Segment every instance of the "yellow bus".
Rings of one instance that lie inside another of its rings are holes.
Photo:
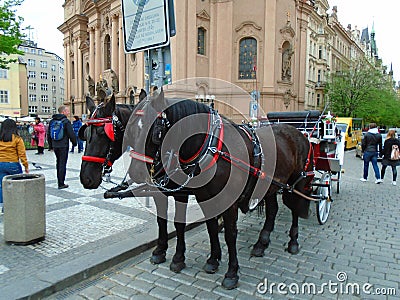
[[[355,148],[358,143],[361,142],[362,137],[363,119],[361,118],[341,117],[337,117],[336,124],[337,128],[338,128],[343,132],[345,133],[345,150]]]

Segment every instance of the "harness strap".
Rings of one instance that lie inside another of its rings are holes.
[[[106,159],[107,158],[103,158],[91,156],[82,156],[82,161],[93,162],[97,163],[101,163],[101,164],[105,163]],[[107,162],[107,166],[111,167],[113,164],[112,162],[108,160]]]
[[[304,171],[308,171],[308,169],[311,163],[311,155],[313,152],[313,148],[311,142],[309,142],[309,149],[306,161],[305,168],[304,166]]]

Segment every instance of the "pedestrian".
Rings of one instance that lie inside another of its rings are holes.
[[[6,119],[2,124],[0,131],[0,207],[1,207],[0,211],[4,212],[3,202],[2,185],[3,177],[7,175],[22,174],[22,168],[20,162],[22,163],[25,169],[25,173],[29,173],[28,162],[26,155],[26,151],[23,139],[19,135],[17,128],[16,122],[11,119]]]
[[[78,136],[79,129],[81,128],[82,124],[82,122],[78,116],[74,116],[74,120],[72,124],[73,129],[77,140],[78,148],[78,153],[81,153],[83,150],[83,142]],[[74,153],[74,148],[76,148],[72,145],[71,153]]]
[[[44,146],[45,142],[46,130],[44,125],[39,117],[35,117],[35,123],[32,125],[33,129],[31,141],[31,146],[37,145],[37,151],[36,155],[43,155],[44,153]]]
[[[396,185],[397,171],[397,166],[400,165],[400,160],[393,160],[391,159],[392,147],[393,145],[397,145],[400,150],[400,143],[399,139],[396,138],[396,134],[395,130],[389,130],[385,141],[384,144],[382,153],[383,153],[382,159],[381,178],[383,180],[387,166],[391,166],[392,170],[392,176],[393,180],[391,184]]]
[[[66,171],[66,167],[68,158],[69,146],[69,142],[70,140],[75,147],[77,144],[76,138],[71,124],[67,117],[69,114],[69,108],[63,105],[58,108],[58,114],[54,114],[49,124],[48,132],[47,132],[49,148],[53,150],[55,154],[56,158],[56,165],[57,175],[58,189],[63,189],[68,188],[68,184],[65,184]]]
[[[382,153],[382,137],[377,127],[376,123],[370,123],[368,131],[362,140],[362,148],[364,164],[363,172],[363,176],[360,180],[363,182],[366,182],[368,177],[369,162],[371,162],[374,170],[376,180],[375,181],[376,184],[379,184],[384,181],[381,179],[379,170],[377,162],[379,153]]]

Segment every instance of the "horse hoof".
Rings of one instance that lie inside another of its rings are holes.
[[[183,261],[181,262],[171,262],[170,267],[170,269],[172,272],[179,273],[186,267],[186,265]]]
[[[207,262],[204,266],[203,269],[206,273],[211,274],[213,274],[217,272],[218,270],[219,264],[215,265]]]
[[[223,281],[222,280],[222,285],[225,289],[230,290],[236,288],[238,286],[238,282],[239,278],[240,277],[236,276],[232,278],[225,277]]]
[[[264,251],[265,249],[258,247],[253,247],[253,249],[251,251],[250,256],[253,257],[263,257],[264,255]]]
[[[156,255],[153,254],[150,259],[150,262],[153,264],[160,264],[166,262],[166,254],[162,254]]]
[[[299,244],[297,243],[293,243],[289,242],[287,250],[290,254],[294,255],[299,253]]]

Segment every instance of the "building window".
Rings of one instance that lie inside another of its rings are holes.
[[[206,55],[206,49],[205,45],[206,39],[206,31],[203,27],[199,27],[198,30],[198,34],[197,49],[197,53],[201,55]]]
[[[56,93],[56,87],[54,86],[52,86],[52,93]]]
[[[320,59],[324,58],[322,56],[323,53],[322,50],[322,46],[320,44],[318,51],[318,58]]]
[[[238,79],[254,79],[256,74],[255,73],[256,69],[257,57],[257,43],[256,39],[252,38],[244,38],[240,40],[239,49],[239,70]]]
[[[46,84],[41,84],[41,90],[43,91],[47,91],[48,89],[48,85]]]
[[[52,75],[51,80],[52,82],[56,82],[56,76],[54,75]]]
[[[111,47],[110,36],[108,35],[105,36],[104,45],[104,56],[105,54],[104,60],[104,64],[106,69],[111,69]]]
[[[29,109],[29,113],[37,113],[37,106],[29,106],[28,111]]]
[[[71,79],[75,79],[75,65],[74,61],[71,61]]]
[[[44,102],[48,102],[48,95],[41,95],[41,101]]]
[[[29,83],[29,90],[36,90],[36,83]]]
[[[34,102],[36,102],[37,98],[36,99],[36,94],[29,94],[29,101]]]
[[[34,59],[28,59],[28,65],[34,67],[36,66],[36,63]]]
[[[42,108],[42,112],[45,113],[50,113],[50,107],[48,106],[43,106]]]
[[[30,53],[35,54],[36,53],[36,49],[32,48],[30,49]]]
[[[36,72],[34,71],[29,71],[28,73],[28,77],[31,78],[36,78]]]
[[[55,105],[57,102],[56,97],[51,98],[53,99],[52,101]]]
[[[56,65],[52,65],[51,67],[51,71],[56,71]]]
[[[317,101],[316,105],[319,106],[321,105],[320,101],[321,103],[321,94],[317,93]]]
[[[0,79],[7,79],[8,77],[8,70],[6,69],[0,69]]]
[[[41,72],[41,79],[48,79],[48,74],[44,72]]]
[[[3,104],[9,104],[9,94],[7,90],[0,90],[0,103]]]

